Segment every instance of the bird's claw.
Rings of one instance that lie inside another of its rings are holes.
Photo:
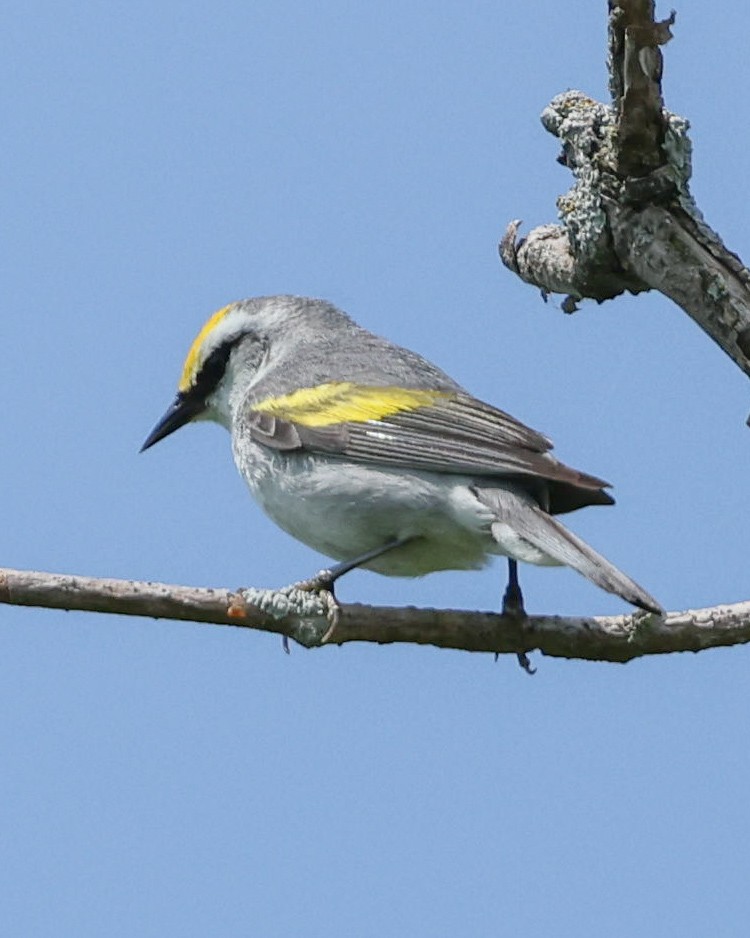
[[[293,584],[289,589],[316,594],[325,608],[325,613],[329,626],[321,639],[321,645],[330,642],[340,621],[341,607],[334,594],[334,578],[330,570],[324,569],[313,577]]]
[[[529,675],[534,675],[537,669],[532,666],[529,658],[526,652],[517,652],[516,654],[519,666]]]

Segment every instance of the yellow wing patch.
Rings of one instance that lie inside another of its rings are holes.
[[[235,305],[230,304],[216,311],[208,320],[201,329],[191,346],[184,364],[178,387],[180,392],[186,392],[193,385],[198,367],[200,351],[207,337]]]
[[[309,388],[303,388],[286,395],[267,399],[254,406],[254,410],[310,427],[319,427],[346,422],[364,422],[381,419],[402,411],[414,410],[434,404],[437,400],[451,398],[454,393],[447,391],[407,389],[392,386],[381,387],[357,385],[351,382],[332,382]]]

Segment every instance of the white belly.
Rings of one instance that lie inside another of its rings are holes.
[[[270,517],[289,534],[322,553],[337,560],[348,560],[395,539],[414,538],[411,542],[363,565],[368,569],[394,576],[416,576],[442,569],[473,569],[483,566],[491,554],[500,552],[490,532],[493,515],[472,493],[465,477],[366,466],[326,457],[281,453],[254,446],[250,452],[239,453],[235,447],[235,460],[254,497]]]

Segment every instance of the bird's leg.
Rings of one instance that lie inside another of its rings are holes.
[[[508,583],[502,600],[502,614],[517,620],[521,623],[527,618],[524,606],[523,597],[518,578],[518,565],[516,560],[508,557]],[[534,674],[536,669],[532,667],[526,651],[517,653],[518,664],[529,674]]]
[[[341,562],[329,568],[321,570],[312,578],[295,583],[288,590],[296,589],[305,592],[317,593],[326,608],[326,614],[330,624],[328,629],[321,640],[321,645],[329,642],[334,634],[340,617],[341,608],[334,594],[334,585],[340,577],[358,567],[394,549],[402,546],[414,538],[403,537],[395,539],[377,547],[353,559]]]
[[[502,614],[512,616],[518,618],[524,618],[526,614],[524,607],[522,591],[521,591],[518,578],[518,564],[516,560],[512,558],[508,558],[508,584],[503,596],[502,607]]]

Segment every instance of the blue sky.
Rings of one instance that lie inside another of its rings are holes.
[[[233,468],[228,435],[214,425],[189,428],[140,457],[137,448],[172,397],[184,353],[211,311],[242,296],[287,291],[330,298],[368,327],[429,356],[473,391],[553,437],[560,459],[613,481],[618,505],[579,513],[570,524],[672,609],[748,599],[746,379],[681,311],[659,296],[624,298],[568,316],[500,267],[495,247],[509,219],[522,216],[528,226],[554,220],[554,198],[571,183],[537,117],[552,96],[570,86],[605,98],[605,2],[587,4],[575,17],[561,4],[441,3],[81,3],[27,3],[6,11],[1,35],[4,137],[2,202],[3,486],[2,562],[6,566],[203,585],[280,586],[318,570],[323,559],[274,528],[249,498]],[[745,935],[748,918],[749,653],[741,648],[642,660],[623,666],[540,659],[532,681],[509,659],[400,646],[281,651],[278,638],[233,629],[4,607],[0,629],[0,869],[0,918],[3,934],[38,936],[588,936]],[[704,3],[684,0],[666,56],[666,102],[693,122],[694,191],[707,219],[746,260],[748,129],[742,94],[750,13],[736,0],[706,18]],[[340,585],[344,601],[497,609],[505,571],[499,563],[489,570],[399,581],[357,571]],[[625,606],[568,570],[522,570],[528,611],[588,615],[621,612]]]

